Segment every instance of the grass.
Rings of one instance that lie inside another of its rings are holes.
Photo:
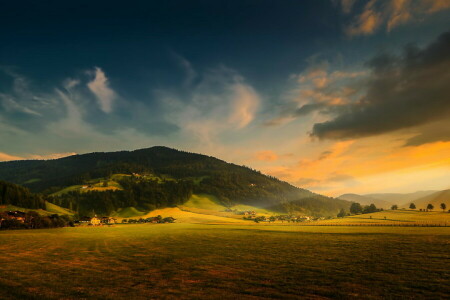
[[[147,213],[140,211],[133,207],[127,207],[125,208],[120,209],[114,214],[112,214],[112,217],[121,218],[128,218],[132,217],[136,218],[137,217],[141,217]]]
[[[220,204],[216,197],[211,195],[203,194],[199,194],[197,195],[195,194],[191,196],[191,197],[187,202],[183,204],[183,207],[190,208],[194,208],[206,210],[221,211],[227,210],[226,209],[226,207]]]
[[[68,209],[66,209],[57,205],[53,204],[49,202],[46,202],[46,211],[56,214],[63,215],[74,215],[74,212],[73,212]]]
[[[74,215],[71,211],[58,206],[47,202],[46,205],[46,209],[48,210],[38,209],[30,209],[19,207],[12,205],[0,205],[0,211],[20,211],[25,212],[34,211],[40,214],[40,215],[47,216],[55,214],[66,215]]]
[[[258,214],[261,215],[269,216],[273,215],[277,215],[277,213],[265,209],[259,208],[252,206],[240,204],[241,205],[236,205],[232,207],[231,208],[231,209],[235,209],[239,211],[254,211]]]
[[[181,210],[195,213],[205,215],[211,215],[220,217],[233,218],[231,219],[242,220],[244,215],[238,215],[233,212],[227,212],[227,207],[221,205],[219,201],[215,196],[206,194],[194,194],[187,202],[179,206]],[[237,205],[230,208],[239,211],[255,211],[260,215],[269,216],[275,214],[273,212],[255,207],[246,205]]]
[[[192,224],[143,224],[92,228],[86,227],[43,230],[24,230],[0,232],[0,289],[0,299],[146,299],[153,298],[176,299],[244,299],[276,298],[289,299],[303,298],[316,299],[337,298],[360,299],[391,299],[448,298],[450,294],[450,255],[449,250],[450,228],[349,227],[212,225]]]
[[[450,225],[450,213],[446,212],[438,211],[421,212],[417,210],[388,210],[369,214],[365,214],[350,216],[344,218],[321,221],[318,223],[323,224],[378,224],[382,225],[397,224],[446,224]]]
[[[149,212],[142,218],[150,217],[154,217],[160,215],[164,218],[165,217],[173,217],[180,223],[188,223],[211,224],[226,224],[235,223],[239,224],[242,223],[246,223],[244,220],[240,219],[225,217],[217,215],[197,213],[183,210],[178,207],[170,208],[159,209]]]

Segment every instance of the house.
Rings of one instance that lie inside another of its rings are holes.
[[[23,223],[25,222],[25,217],[26,213],[21,211],[9,211],[8,213],[7,211],[7,216],[12,219],[15,219]]]
[[[80,218],[79,222],[82,223],[90,223],[91,219],[90,217],[85,216],[81,218]]]
[[[100,225],[101,220],[96,216],[94,216],[94,217],[90,219],[90,223],[88,224],[95,226],[96,226]]]
[[[116,223],[116,219],[111,217],[102,217],[101,219],[101,223],[104,224],[114,224]]]

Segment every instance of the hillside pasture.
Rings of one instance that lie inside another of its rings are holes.
[[[30,209],[19,207],[12,205],[0,205],[0,212],[7,211],[19,211],[26,212],[33,211],[43,216],[49,216],[54,214],[65,215],[74,215],[72,214],[74,213],[69,210],[63,208],[56,205],[52,205],[51,203],[46,203],[46,210],[40,209]]]
[[[5,254],[0,257],[0,299],[209,299],[213,298],[230,299],[260,299],[264,298],[295,299],[299,298],[314,299],[342,298],[349,299],[447,299],[450,295],[450,254],[449,250],[450,228],[355,227],[210,225],[196,224],[141,224],[137,225],[118,225],[110,227],[85,227],[44,230],[21,230],[0,232],[0,251]]]
[[[268,216],[276,214],[268,210],[252,206],[246,205],[236,205],[229,208],[221,204],[219,200],[215,196],[206,194],[200,194],[198,195],[194,194],[187,202],[178,207],[182,210],[205,215],[211,215],[236,219],[242,220],[244,216],[235,212],[251,211],[255,211],[259,215],[264,216]]]
[[[241,219],[220,216],[211,214],[207,214],[195,213],[190,211],[186,211],[179,208],[178,206],[174,208],[169,208],[159,209],[149,212],[141,218],[155,217],[161,215],[163,218],[168,217],[172,217],[176,219],[176,223],[206,224],[228,224],[233,223],[237,224],[241,223],[245,223],[247,222]]]

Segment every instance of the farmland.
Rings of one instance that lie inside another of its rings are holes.
[[[301,296],[311,298],[343,297],[350,298],[446,298],[450,293],[450,227],[429,228],[389,227],[333,227],[311,226],[184,224],[160,224],[118,225],[110,227],[85,227],[44,230],[21,230],[0,232],[0,251],[5,254],[0,257],[0,299],[44,298],[49,299],[68,299],[91,298],[114,299],[180,298],[184,299],[205,298],[219,298],[227,299],[275,297],[280,298],[295,298]]]

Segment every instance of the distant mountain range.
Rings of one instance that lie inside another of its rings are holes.
[[[45,195],[47,200],[62,207],[84,214],[91,212],[106,214],[112,214],[119,210],[132,207],[142,211],[149,211],[154,209],[182,205],[194,194],[205,194],[214,196],[222,207],[231,207],[239,204],[268,209],[282,213],[298,212],[320,216],[334,216],[343,208],[348,210],[350,202],[321,195],[294,186],[246,167],[228,163],[213,157],[158,146],[141,150],[76,155],[53,160],[35,160],[4,162],[0,163],[0,180],[11,182],[29,188],[32,192]]]
[[[424,208],[431,202],[437,209],[441,203],[445,203],[448,206],[450,206],[450,190],[437,191],[431,190],[429,191],[419,191],[412,193],[378,193],[358,195],[359,194],[343,194],[337,198],[340,199],[358,203],[365,205],[375,204],[377,207],[387,209],[394,205],[398,205],[399,208],[408,208],[412,202],[416,205],[417,209]]]

